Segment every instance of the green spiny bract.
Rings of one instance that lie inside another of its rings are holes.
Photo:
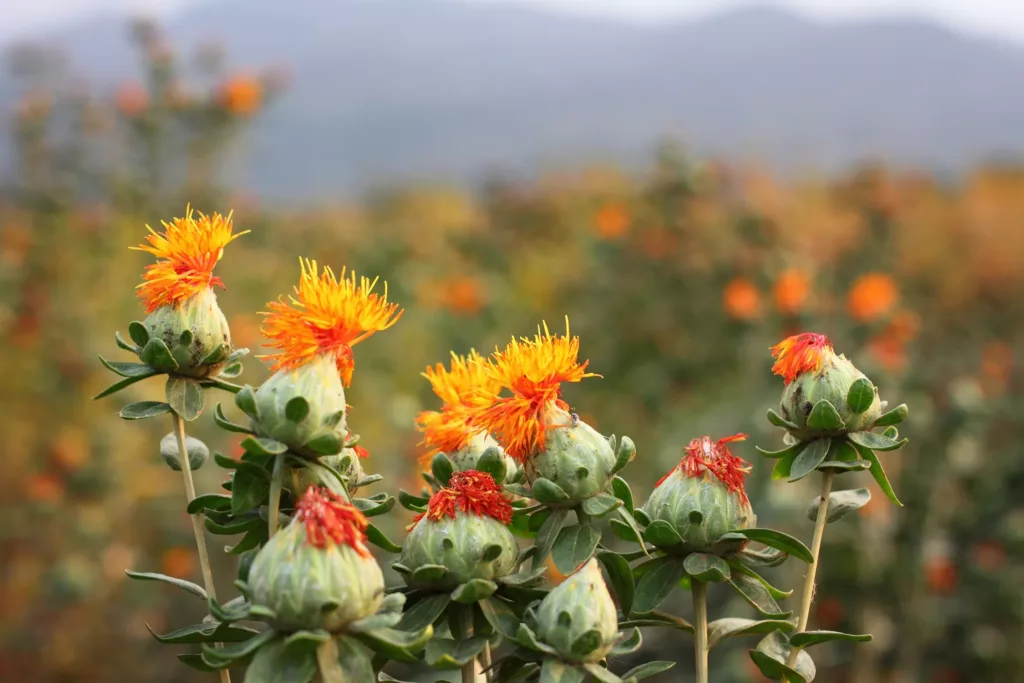
[[[402,577],[410,587],[434,590],[453,590],[457,586],[473,579],[495,580],[511,574],[518,556],[518,549],[514,536],[502,522],[489,517],[460,512],[453,518],[445,516],[435,521],[424,515],[410,531],[403,547],[399,562],[411,571]],[[443,566],[448,570],[441,578],[421,579],[415,576],[416,569],[428,565]],[[496,552],[495,557],[486,558]]]
[[[584,422],[551,403],[541,417],[545,426],[545,449],[531,456],[525,468],[527,481],[531,484],[541,478],[551,481],[563,490],[569,499],[550,505],[562,507],[574,507],[606,489],[614,476],[617,458],[609,440]]]
[[[543,599],[536,612],[536,632],[540,641],[556,650],[560,658],[570,662],[597,662],[604,658],[615,644],[618,638],[618,624],[615,605],[599,569],[597,560],[592,558],[582,567],[556,587]]]
[[[205,289],[181,303],[162,306],[153,311],[143,323],[151,339],[159,339],[166,346],[177,365],[170,363],[171,368],[153,368],[162,371],[172,370],[174,374],[200,378],[217,375],[230,354],[231,343],[228,322],[218,305],[215,293],[210,289]]]

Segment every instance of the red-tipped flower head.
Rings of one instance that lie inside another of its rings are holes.
[[[686,476],[692,478],[699,477],[705,472],[709,472],[725,485],[731,493],[737,493],[744,502],[748,501],[744,486],[745,479],[751,468],[750,464],[730,452],[727,443],[746,440],[747,435],[740,433],[714,441],[710,436],[703,436],[692,440],[684,450],[685,454],[680,463],[657,482],[656,486],[661,484],[665,479],[678,469]]]
[[[332,491],[311,485],[304,493],[297,506],[296,521],[304,522],[307,533],[307,541],[312,545],[319,548],[326,548],[329,541],[351,547],[362,557],[371,557],[370,552],[365,544],[365,530],[368,526],[368,521],[360,511]]]
[[[785,339],[771,348],[772,356],[776,361],[772,368],[774,373],[784,378],[786,385],[790,384],[796,377],[806,372],[815,372],[820,369],[827,354],[833,352],[831,343],[825,335],[813,333],[803,333]]]
[[[427,511],[416,516],[413,525],[425,516],[431,521],[438,521],[445,517],[455,518],[457,511],[478,516],[490,517],[505,524],[511,523],[512,505],[502,490],[489,474],[475,470],[467,470],[454,473],[446,487],[439,490],[429,499]]]

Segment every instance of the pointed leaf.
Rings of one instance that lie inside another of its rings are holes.
[[[755,447],[756,450],[766,457],[774,459],[788,457],[792,460],[796,458],[807,446],[808,442],[798,442],[784,449],[777,451],[768,451],[756,446]]]
[[[615,552],[603,551],[597,554],[597,558],[605,571],[612,594],[623,614],[630,614],[634,597],[635,587],[632,572],[627,561]]]
[[[715,582],[723,582],[729,580],[731,576],[729,565],[722,559],[714,555],[698,553],[687,555],[684,561],[684,568],[687,574],[695,579],[706,583]]]
[[[190,644],[207,642],[211,643],[218,642],[228,643],[244,641],[259,633],[253,629],[236,625],[213,623],[203,623],[184,627],[163,635],[155,633],[147,626],[154,638],[163,644]]]
[[[505,458],[503,454],[499,449],[492,446],[486,449],[477,462],[476,469],[491,475],[495,482],[499,485],[503,483],[507,474],[507,466]]]
[[[558,485],[546,478],[539,477],[532,483],[531,492],[531,496],[540,503],[551,504],[563,503],[570,500],[568,494]]]
[[[599,663],[589,662],[582,665],[599,683],[622,683],[621,679]]]
[[[425,655],[426,663],[433,668],[453,670],[459,669],[475,659],[487,643],[487,639],[483,637],[472,637],[460,640],[448,638],[435,638],[426,644]]]
[[[895,450],[903,446],[909,440],[905,438],[899,441],[877,433],[865,431],[851,432],[848,436],[850,440],[859,446],[876,451],[890,451]]]
[[[612,489],[615,497],[622,501],[624,507],[631,515],[634,509],[633,496],[631,490],[627,482],[621,476],[615,476],[612,481]]]
[[[761,672],[767,677],[774,680],[784,680],[790,683],[810,683],[814,679],[816,672],[813,661],[807,653],[801,650],[798,655],[795,667],[792,669],[785,665],[792,650],[786,635],[778,630],[766,636],[758,645],[757,650],[750,650],[750,656]]]
[[[782,610],[765,586],[759,581],[749,576],[739,573],[734,573],[729,583],[747,602],[761,613],[770,618],[786,618],[790,613]]]
[[[165,389],[166,399],[172,410],[186,421],[193,421],[201,414],[204,403],[204,391],[197,380],[191,378],[175,376],[170,376],[167,381]]]
[[[772,548],[768,548],[761,550],[757,550],[747,547],[739,551],[735,556],[736,560],[749,567],[773,567],[781,565],[788,558],[788,554]]]
[[[141,360],[153,368],[162,372],[170,372],[178,369],[178,364],[171,354],[167,346],[162,339],[154,337],[150,339],[143,348],[140,356]]]
[[[123,379],[109,386],[94,397],[94,400],[106,397],[138,382],[161,373],[153,369],[149,374],[139,375]]]
[[[316,650],[305,643],[286,644],[284,638],[268,642],[256,652],[246,672],[245,683],[310,683],[317,671]]]
[[[845,424],[835,407],[827,399],[821,399],[815,404],[807,418],[807,428],[818,431],[837,432],[845,429]]]
[[[674,667],[676,663],[671,661],[652,661],[640,665],[629,670],[620,677],[627,683],[634,683],[645,678],[659,674]]]
[[[727,638],[748,635],[764,635],[778,630],[785,631],[792,631],[795,627],[792,622],[785,620],[759,620],[740,618],[724,618],[713,621],[708,624],[708,649],[712,648],[721,641]]]
[[[791,475],[793,465],[800,452],[781,456],[777,459],[772,471],[771,478],[774,480],[781,480],[788,479]]]
[[[682,544],[683,541],[680,535],[673,525],[663,520],[655,520],[648,525],[644,532],[644,539],[652,544],[661,548],[671,548]]]
[[[137,356],[139,355],[140,349],[137,345],[127,343],[121,335],[119,331],[115,331],[115,342],[118,347],[124,350],[131,352]]]
[[[790,642],[792,646],[804,648],[813,646],[822,643],[836,641],[859,642],[869,642],[873,637],[869,634],[850,634],[833,631],[806,631],[801,633],[790,635]]]
[[[433,627],[428,627],[418,632],[409,632],[392,629],[380,629],[359,635],[357,638],[376,652],[387,657],[391,660],[408,663],[415,663],[417,659],[415,654],[422,650],[433,635]]]
[[[220,494],[203,494],[193,499],[187,506],[187,512],[190,514],[195,514],[203,510],[222,511],[226,511],[230,510],[231,502],[231,497]]]
[[[636,450],[635,445],[631,439],[627,436],[623,436],[619,442],[616,454],[616,461],[612,469],[613,474],[622,470],[627,464],[633,460],[636,454]]]
[[[620,642],[615,645],[609,654],[612,656],[621,656],[633,653],[640,649],[642,645],[642,636],[638,627],[633,627]]]
[[[760,583],[775,600],[782,600],[791,596],[792,590],[788,591],[784,591],[777,588],[772,585],[763,577],[751,568],[738,561],[736,558],[731,558],[727,561],[732,569],[734,575],[744,575]]]
[[[861,508],[871,500],[871,492],[865,488],[849,490],[837,491],[830,493],[826,519],[828,524],[836,521]],[[819,495],[812,502],[807,511],[808,518],[812,521],[816,521],[822,499]]]
[[[125,570],[126,575],[135,580],[152,581],[157,581],[169,584],[185,590],[205,600],[207,599],[207,594],[204,588],[192,582],[163,574],[159,573],[145,572],[137,572],[130,570]]]
[[[256,508],[268,498],[270,489],[270,483],[265,470],[250,463],[240,462],[241,467],[237,468],[232,481],[231,512],[237,516]]]
[[[767,412],[767,418],[769,422],[775,426],[785,429],[793,431],[798,429],[797,425],[781,417],[774,410],[770,409]]]
[[[207,367],[212,366],[227,360],[231,354],[229,344],[222,343],[209,352],[200,362],[200,365]],[[181,343],[183,346],[187,346],[183,335]]]
[[[593,517],[602,517],[617,507],[621,505],[621,501],[616,497],[606,493],[599,493],[587,499],[582,504],[583,511]]]
[[[520,623],[516,635],[516,640],[519,644],[528,649],[549,654],[555,654],[554,649],[538,640],[532,629],[525,623]]]
[[[138,347],[142,348],[146,346],[150,338],[150,334],[147,327],[141,322],[137,321],[132,321],[128,327],[128,332],[129,336],[135,343]]]
[[[515,639],[520,619],[506,603],[493,597],[480,601],[479,606],[484,617],[495,631],[506,638]]]
[[[418,567],[413,570],[411,576],[418,582],[427,582],[439,580],[443,578],[448,573],[448,569],[443,565],[426,564]]]
[[[153,372],[153,368],[144,363],[108,361],[99,355],[99,359],[104,366],[113,372],[123,377],[127,377],[150,376]]]
[[[215,408],[214,413],[214,421],[221,428],[231,432],[249,434],[253,434],[252,430],[247,427],[234,423],[227,419],[223,411],[221,404],[218,403]]]
[[[424,512],[429,501],[429,497],[411,495],[400,488],[399,492],[398,499],[402,506],[411,511],[418,512]]]
[[[336,455],[343,450],[343,440],[341,435],[337,431],[329,430],[315,435],[305,444],[305,448],[319,455]]]
[[[554,658],[546,658],[542,664],[540,674],[539,683],[582,683],[585,678],[585,673],[580,669],[562,662]]]
[[[496,583],[483,579],[476,578],[466,582],[458,586],[451,594],[452,600],[463,604],[471,604],[490,596],[496,591],[498,587]]]
[[[654,559],[640,566],[646,568],[635,588],[632,613],[642,614],[650,612],[657,608],[677,586],[686,573],[682,558],[668,556]]]
[[[626,542],[639,543],[643,542],[638,530],[634,529],[635,525],[635,521],[630,525],[619,519],[613,518],[609,520],[609,527],[616,536]]]
[[[446,488],[454,472],[454,468],[452,463],[448,457],[443,453],[437,453],[433,458],[431,462],[431,468],[433,476]]]
[[[568,510],[563,508],[553,509],[551,513],[541,526],[536,535],[535,542],[535,552],[533,558],[533,565],[536,567],[541,566],[547,557],[559,535],[563,522],[568,514]]]
[[[245,414],[254,419],[258,417],[255,399],[255,394],[251,386],[246,385],[240,391],[235,394],[235,403],[238,408],[242,410]]]
[[[208,644],[203,645],[204,654],[208,655],[207,659],[214,659],[229,663],[253,655],[258,649],[278,636],[274,630],[269,629],[247,640],[229,644],[216,648]]]
[[[858,445],[856,446],[863,459],[871,463],[870,473],[883,492],[892,502],[898,506],[902,506],[892,487],[876,454],[869,448]]]
[[[580,524],[562,528],[557,537],[551,550],[553,561],[560,572],[567,575],[572,573],[591,558],[600,539],[600,534],[598,530],[588,524]]]
[[[404,612],[402,618],[397,627],[400,631],[418,632],[435,623],[441,616],[451,601],[450,595],[445,593],[428,596],[420,600]]]
[[[153,401],[142,401],[125,406],[119,413],[119,417],[125,420],[136,420],[152,418],[171,412],[171,406],[165,402]]]
[[[813,557],[809,549],[799,540],[782,532],[770,529],[755,529],[738,530],[732,533],[739,533],[751,540],[787,553],[807,563],[813,563]]]
[[[908,416],[909,412],[906,404],[901,404],[880,416],[874,423],[873,427],[883,427],[896,425],[904,421]]]

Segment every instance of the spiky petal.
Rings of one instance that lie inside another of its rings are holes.
[[[413,521],[413,525],[425,516],[432,521],[437,521],[445,517],[455,518],[457,511],[478,516],[486,516],[506,524],[511,523],[512,507],[506,495],[489,474],[475,470],[468,470],[454,473],[447,486],[439,490],[429,499],[427,511],[416,516]]]
[[[820,369],[827,353],[832,353],[832,344],[825,335],[813,333],[803,333],[785,339],[771,348],[772,356],[776,361],[772,368],[773,373],[783,377],[788,386],[796,377],[805,372],[812,372]]]
[[[294,296],[269,303],[262,332],[270,341],[267,346],[274,349],[272,370],[292,369],[301,366],[321,354],[334,354],[337,367],[346,387],[350,384],[353,369],[352,346],[379,331],[389,329],[402,315],[398,304],[388,303],[386,282],[383,293],[373,292],[377,279],[357,278],[355,271],[347,275],[345,267],[338,278],[329,267],[319,270],[315,260],[300,259],[301,277]]]
[[[545,322],[533,339],[512,340],[503,351],[496,351],[493,357],[491,375],[500,385],[511,392],[512,396],[499,398],[471,417],[472,424],[496,436],[508,454],[523,464],[535,453],[545,448],[545,430],[556,426],[545,424],[542,418],[545,408],[552,405],[567,411],[569,406],[561,398],[561,383],[566,382],[580,382],[583,378],[601,376],[586,372],[589,361],[578,362],[579,338],[570,336],[568,318],[566,318],[566,336],[551,335]]]
[[[744,487],[745,479],[751,468],[750,464],[731,453],[727,445],[728,443],[746,440],[747,435],[740,433],[714,441],[710,436],[703,436],[692,440],[684,450],[685,454],[680,463],[657,482],[656,487],[678,469],[686,476],[692,478],[702,476],[704,472],[709,472],[729,488],[730,492],[737,493],[745,503],[748,499]]]
[[[164,233],[158,233],[148,226],[147,243],[131,248],[151,254],[159,260],[145,268],[143,282],[138,287],[138,295],[145,303],[147,314],[163,306],[176,305],[213,286],[223,286],[223,282],[212,274],[227,244],[249,231],[233,234],[231,213],[226,216],[216,213],[208,216],[200,212],[194,218],[192,208],[188,207],[184,218],[175,218],[170,223],[162,222]]]
[[[368,520],[360,511],[333,492],[323,488],[311,486],[304,493],[297,505],[296,520],[305,523],[308,542],[315,547],[324,548],[331,542],[352,547],[361,557],[370,557],[370,552],[365,544],[365,531],[368,526]]]

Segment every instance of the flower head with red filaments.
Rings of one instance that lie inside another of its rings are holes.
[[[833,352],[831,343],[825,335],[812,333],[803,333],[785,339],[771,348],[772,356],[776,361],[772,368],[774,373],[784,378],[786,386],[797,377],[805,372],[819,371],[827,354]]]
[[[429,381],[434,392],[443,402],[441,411],[422,411],[416,419],[418,429],[425,435],[421,444],[428,449],[419,460],[425,467],[437,452],[452,453],[464,447],[471,438],[484,430],[470,426],[469,420],[474,411],[490,405],[496,398],[502,386],[491,376],[491,363],[472,350],[464,357],[453,353],[449,370],[441,363],[427,368],[423,376]]]
[[[326,548],[330,542],[351,547],[361,556],[369,558],[371,554],[365,544],[365,531],[368,526],[368,521],[362,513],[337,494],[323,488],[310,486],[298,501],[295,521],[305,523],[307,542],[318,548]]]
[[[446,487],[442,488],[432,495],[428,503],[427,511],[416,516],[408,529],[425,517],[432,521],[439,521],[445,517],[455,518],[458,511],[473,515],[490,517],[504,524],[510,523],[512,516],[511,502],[489,474],[475,470],[468,470],[454,473]]]
[[[737,493],[743,502],[749,502],[744,487],[745,479],[751,468],[750,464],[731,453],[727,445],[728,443],[746,440],[747,435],[740,433],[714,441],[707,435],[692,440],[684,450],[685,454],[679,464],[667,473],[657,482],[656,487],[677,470],[686,476],[692,478],[701,476],[705,472],[709,472],[725,485],[731,493]]]
[[[224,287],[222,280],[212,275],[226,245],[249,231],[233,234],[231,214],[225,216],[215,213],[210,216],[197,212],[198,218],[194,218],[192,209],[188,207],[184,218],[175,218],[171,223],[163,222],[164,232],[158,233],[148,226],[147,243],[131,249],[150,253],[159,260],[145,268],[142,282],[138,287],[138,295],[145,303],[147,314],[163,306],[179,304],[201,292],[214,286]]]
[[[277,349],[271,371],[296,368],[323,354],[334,354],[337,368],[346,387],[350,384],[354,364],[352,346],[378,332],[389,328],[402,316],[398,304],[388,303],[386,282],[382,294],[373,292],[377,279],[357,278],[355,271],[346,276],[346,268],[342,269],[340,278],[327,266],[320,273],[316,261],[301,259],[301,277],[294,296],[269,303],[262,332],[271,341],[266,346]]]
[[[567,317],[565,337],[551,335],[545,322],[534,339],[512,340],[505,350],[493,354],[491,375],[498,384],[512,393],[511,397],[501,397],[471,416],[471,423],[496,436],[510,456],[520,463],[526,463],[532,455],[545,449],[545,430],[559,425],[544,425],[543,414],[545,408],[552,405],[567,411],[569,406],[561,397],[561,382],[578,382],[587,377],[601,377],[597,374],[585,372],[590,361],[578,362],[579,338],[570,336]]]

